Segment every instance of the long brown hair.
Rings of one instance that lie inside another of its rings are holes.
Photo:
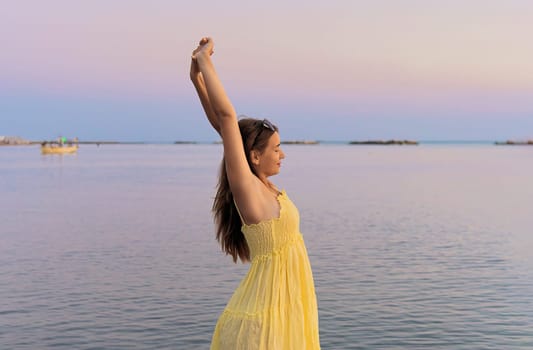
[[[234,263],[236,263],[238,258],[243,262],[250,261],[250,251],[244,236],[241,230],[242,223],[233,199],[233,195],[230,188],[226,169],[225,158],[223,157],[220,169],[217,190],[212,209],[216,228],[216,237],[221,245],[223,251],[232,256]],[[262,153],[268,144],[269,139],[278,129],[274,126],[275,131],[268,128],[263,125],[263,120],[251,118],[241,118],[238,123],[247,160],[251,170],[255,174],[251,159],[251,151],[256,150]]]

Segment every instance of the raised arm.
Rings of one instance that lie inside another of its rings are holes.
[[[200,42],[198,49],[193,52],[193,61],[196,62],[198,70],[198,85],[197,89],[208,118],[213,126],[219,133],[223,139],[224,153],[227,173],[230,186],[235,197],[247,201],[244,197],[252,194],[255,185],[254,176],[247,162],[241,135],[239,130],[237,116],[234,108],[216,72],[210,56],[213,52],[213,40],[210,38],[203,38]]]
[[[196,54],[201,48],[202,43],[204,40],[203,38],[199,46],[194,50],[191,58],[190,75],[191,80],[196,90],[205,113],[210,123],[220,136],[220,129],[218,119],[213,109],[210,101],[207,92],[204,80],[201,72],[200,72],[196,58]]]

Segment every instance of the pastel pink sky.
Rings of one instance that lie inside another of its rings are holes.
[[[0,107],[1,135],[14,133],[30,137],[47,137],[50,133],[69,132],[94,138],[105,137],[128,139],[178,139],[190,135],[198,139],[216,138],[202,119],[202,112],[188,78],[190,53],[202,35],[211,35],[215,41],[214,62],[238,112],[260,117],[269,116],[293,137],[311,137],[325,139],[344,139],[371,137],[462,138],[533,137],[533,1],[274,1],[258,3],[250,1],[187,2],[183,1],[21,1],[2,4],[0,13],[0,98],[8,107]],[[66,123],[64,130],[43,128],[31,131],[23,126],[39,119],[28,105],[41,105],[41,115]],[[100,119],[90,120],[92,108],[110,116],[109,132],[99,130]],[[300,130],[301,121],[306,119],[318,129]],[[128,125],[131,108],[135,110],[135,125]],[[151,123],[149,135],[142,135],[144,123]],[[76,113],[79,119],[69,121],[65,113]],[[471,126],[479,131],[465,132]]]

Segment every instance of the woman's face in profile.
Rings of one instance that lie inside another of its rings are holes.
[[[259,163],[256,167],[257,171],[267,176],[272,176],[277,174],[280,172],[281,162],[286,156],[281,148],[280,141],[280,137],[278,132],[274,132],[270,138],[266,147],[259,156]]]

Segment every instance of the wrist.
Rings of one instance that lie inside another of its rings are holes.
[[[202,77],[200,72],[199,71],[195,71],[190,73],[190,78],[194,84],[200,84],[202,81]]]
[[[210,60],[210,55],[205,51],[198,51],[200,52],[196,53],[195,58],[198,63],[203,62],[201,63],[206,62]]]

